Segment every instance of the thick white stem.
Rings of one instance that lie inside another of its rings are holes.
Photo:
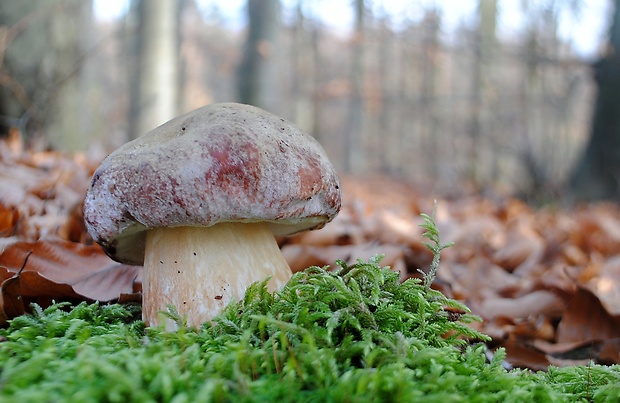
[[[266,223],[223,223],[208,227],[189,227],[167,228],[151,230],[147,233],[144,265],[143,286],[143,319],[148,326],[156,326],[162,323],[161,311],[165,311],[168,303],[176,307],[180,315],[186,317],[188,326],[197,328],[217,315],[232,299],[238,300],[242,299],[248,286],[257,281],[264,281],[268,276],[272,276],[269,285],[270,290],[274,290],[284,285],[292,275],[290,268],[282,255],[271,231]],[[166,330],[176,330],[176,324],[169,319],[165,319]]]

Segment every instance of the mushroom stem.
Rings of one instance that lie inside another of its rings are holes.
[[[268,276],[272,276],[268,285],[270,290],[280,288],[291,278],[292,273],[279,248],[267,223],[245,223],[233,222],[219,224],[209,227],[184,227],[152,229],[147,232],[146,237],[143,283],[143,319],[148,326],[159,326],[163,319],[159,312],[167,310],[166,305],[171,304],[176,308],[181,316],[186,318],[188,326],[198,328],[218,314],[232,300],[242,300],[246,290],[253,282],[265,280]],[[176,330],[177,325],[171,319],[165,319],[165,330]]]

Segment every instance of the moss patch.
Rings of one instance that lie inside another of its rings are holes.
[[[268,293],[264,283],[258,283],[248,290],[244,300],[230,305],[219,317],[199,330],[182,329],[174,333],[148,328],[137,318],[140,307],[83,303],[71,308],[61,303],[12,320],[9,328],[0,330],[0,400],[7,401],[145,402],[256,401],[442,401],[615,401],[620,394],[620,368],[594,365],[589,367],[551,368],[547,373],[533,373],[521,370],[507,371],[501,365],[502,351],[490,362],[486,360],[483,346],[470,343],[488,338],[466,326],[477,317],[466,313],[456,319],[443,308],[452,307],[467,312],[467,308],[414,279],[400,283],[396,272],[379,266],[377,259],[352,265],[342,263],[335,273],[317,267],[298,274],[280,292]],[[173,310],[165,314],[182,323]]]

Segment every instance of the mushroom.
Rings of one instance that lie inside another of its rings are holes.
[[[186,318],[188,326],[198,327],[215,316],[232,300],[240,300],[251,283],[271,277],[268,284],[270,291],[279,288],[289,280],[292,273],[277,244],[275,236],[289,235],[305,230],[321,228],[335,217],[341,207],[341,194],[338,177],[324,150],[316,140],[287,121],[256,107],[233,103],[221,103],[206,106],[169,121],[141,137],[122,146],[105,158],[94,174],[84,202],[83,212],[87,230],[93,238],[112,259],[125,264],[143,265],[143,319],[148,326],[165,325],[167,330],[174,330],[177,324],[159,314],[171,303]]]

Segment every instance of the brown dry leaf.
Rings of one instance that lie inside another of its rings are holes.
[[[423,241],[420,225],[423,221],[421,217],[416,217],[408,214],[398,213],[390,209],[378,211],[366,220],[367,224],[365,227],[366,237],[369,239],[375,240],[385,244],[418,245]]]
[[[532,343],[536,348],[545,353],[551,355],[565,354],[572,351],[578,350],[584,347],[592,345],[592,341],[567,342],[559,343],[543,340],[534,340]]]
[[[62,239],[83,244],[94,244],[92,237],[88,233],[85,226],[82,209],[82,202],[80,204],[74,207],[69,213],[66,221],[57,228],[56,235]]]
[[[593,341],[598,341],[610,339],[620,338],[620,317],[610,315],[603,307],[598,299],[591,292],[584,290],[579,290],[569,300],[557,328],[557,343],[563,343]]]
[[[9,278],[3,282],[0,288],[0,326],[7,320],[26,313],[31,303],[36,303],[44,307],[49,305],[54,301],[66,301],[91,300],[77,294],[70,285],[57,283],[42,276],[39,273],[30,271],[24,271]]]
[[[450,271],[454,289],[459,293],[467,296],[467,299],[471,301],[478,301],[497,296],[508,288],[512,290],[518,289],[519,290],[529,289],[530,284],[526,281],[506,271],[482,256],[478,256],[470,259],[464,264],[453,264],[447,267],[441,267],[439,271],[440,275],[444,278],[440,271]]]
[[[578,221],[578,226],[576,231],[571,232],[571,242],[588,253],[593,251],[598,252],[606,256],[610,256],[620,253],[620,220],[617,206],[609,204],[601,204],[597,205],[591,205],[584,209],[577,215]]]
[[[520,222],[516,227],[509,230],[506,239],[505,244],[493,253],[493,260],[495,263],[509,271],[521,274],[529,273],[541,260],[545,249],[541,237],[526,223]]]
[[[599,299],[606,311],[610,314],[616,316],[620,316],[620,256],[615,256],[603,263],[598,270],[598,275],[593,277],[586,282],[583,286]]]
[[[496,317],[498,318],[487,320],[489,319],[485,319],[481,324],[478,324],[478,330],[485,334],[489,336],[494,340],[506,340],[512,333],[516,325],[510,320],[504,317]],[[469,307],[473,313],[479,315],[480,311],[475,304],[470,304]]]
[[[18,218],[9,229],[4,228],[8,217],[0,212],[0,236],[19,236],[26,240],[34,240],[46,235],[55,234],[61,236],[67,235],[79,239],[85,238],[65,226],[73,211],[80,206],[90,179],[92,167],[84,157],[78,154],[72,157],[55,152],[39,152],[25,151],[20,147],[10,145],[19,143],[15,141],[0,141],[0,206],[16,212]]]
[[[342,210],[330,224],[319,230],[311,231],[306,231],[285,240],[286,243],[298,243],[308,245],[324,246],[333,245],[355,244],[364,242],[364,235],[361,230],[360,226],[354,223],[349,210]]]
[[[521,296],[517,298],[487,298],[480,304],[481,314],[484,318],[493,318],[501,316],[506,317],[514,321],[518,319],[523,319],[531,316],[544,315],[551,317],[558,317],[564,308],[564,303],[561,298],[549,291],[543,290],[538,290]]]
[[[577,284],[571,274],[572,273],[581,269],[580,268],[574,267],[567,267],[562,261],[554,264],[549,268],[546,269],[544,275],[540,276],[537,281],[537,284],[541,287],[554,290],[559,290],[570,293],[574,293],[577,288]]]
[[[7,320],[20,315],[24,313],[23,303],[21,298],[9,298],[5,301],[0,297],[0,325],[5,324]],[[11,295],[15,294],[15,289],[19,290],[20,286],[19,281],[6,269],[0,266],[0,279],[2,279],[2,285],[0,285],[0,295],[4,295],[5,292]]]
[[[611,339],[603,341],[599,354],[599,359],[602,363],[610,365],[613,364],[620,364],[620,339]]]
[[[0,279],[2,287],[1,303],[4,311],[4,316],[9,318],[20,304],[27,309],[30,302],[36,302],[46,306],[53,300],[88,300],[111,301],[118,299],[121,294],[134,294],[135,284],[142,267],[124,265],[114,262],[105,255],[98,246],[87,246],[69,242],[59,239],[49,239],[33,242],[17,242],[5,248],[0,257]]]
[[[15,227],[19,219],[19,213],[17,209],[7,207],[3,205],[0,205],[0,237],[8,237],[13,235],[15,231]]]
[[[593,360],[597,362],[609,365],[614,364],[620,364],[620,339],[610,339],[601,341],[590,341],[559,343],[555,343],[539,340],[533,342],[534,346],[546,354],[552,364],[557,366],[578,365],[586,365]]]
[[[543,371],[547,370],[550,364],[548,357],[543,353],[535,348],[518,339],[511,337],[500,345],[506,349],[506,360],[515,367],[526,368],[537,371]]]
[[[401,273],[401,278],[407,275],[406,265],[404,261],[404,249],[400,246],[392,245],[363,244],[357,245],[318,247],[318,246],[295,244],[290,244],[282,246],[282,252],[293,272],[301,271],[311,266],[333,266],[336,260],[342,260],[350,264],[354,263],[359,259],[367,261],[370,257],[380,254],[386,255],[381,261],[381,266],[390,266],[392,269]]]
[[[28,194],[24,188],[24,184],[11,178],[4,177],[0,173],[0,204],[10,208],[13,208],[17,206],[22,206],[22,211],[29,213],[39,213],[42,209],[39,200],[33,196],[28,197]],[[0,163],[0,170],[4,169],[6,166]]]
[[[527,321],[523,321],[515,325],[511,333],[519,338],[534,340],[553,340],[555,337],[555,326],[551,317],[543,315],[537,315],[535,316],[530,316]]]
[[[561,249],[561,258],[569,265],[585,265],[588,263],[589,257],[583,250],[572,244],[564,244]]]
[[[315,266],[322,267],[331,264],[325,258],[322,253],[323,247],[309,245],[295,244],[286,244],[281,249],[282,253],[289,265],[293,273],[304,270],[306,267]]]
[[[341,184],[343,195],[343,206],[347,207],[351,207],[358,212],[363,212],[364,218],[372,214],[376,211],[387,209],[395,209],[399,212],[405,212],[416,217],[422,211],[431,212],[433,208],[432,200],[420,197],[413,186],[405,181],[379,175],[377,176],[366,176],[362,177],[348,176],[341,176]],[[422,207],[421,204],[427,204]]]
[[[446,231],[440,235],[447,240],[455,243],[455,247],[447,250],[445,254],[448,260],[455,260],[459,262],[463,262],[475,256],[487,255],[492,250],[496,249],[497,245],[501,243],[504,236],[505,229],[503,225],[497,218],[490,215],[479,215],[481,216],[465,217],[463,221],[458,222],[453,226],[446,226]]]

